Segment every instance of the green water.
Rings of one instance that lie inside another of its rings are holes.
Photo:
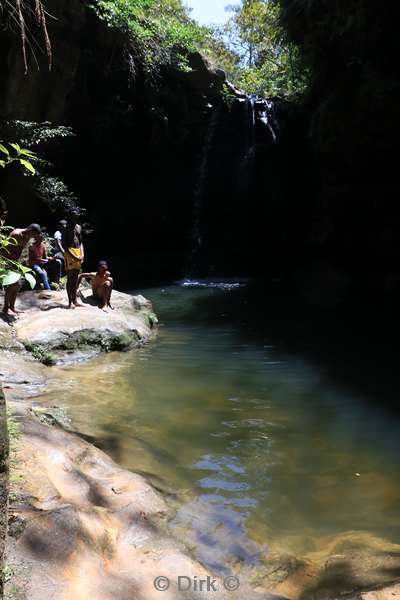
[[[221,571],[238,562],[253,564],[268,547],[300,554],[317,549],[325,538],[349,531],[365,531],[400,543],[400,486],[398,474],[399,438],[396,422],[376,403],[366,402],[363,396],[325,377],[323,369],[297,355],[287,354],[269,340],[268,333],[255,330],[246,336],[246,323],[229,318],[222,308],[238,291],[212,288],[195,289],[173,286],[162,289],[141,290],[154,304],[161,321],[160,334],[156,341],[137,352],[104,356],[79,367],[79,377],[68,367],[62,370],[65,383],[60,397],[71,413],[76,429],[91,436],[122,465],[150,476],[155,485],[165,492],[175,511],[171,526],[175,534],[186,541],[200,559],[213,568]],[[217,299],[216,314],[210,314],[210,302]]]

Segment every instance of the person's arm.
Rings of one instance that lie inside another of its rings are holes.
[[[36,263],[36,258],[34,253],[33,246],[30,246],[28,250],[28,256],[29,254],[28,261],[29,266],[34,266]]]
[[[86,279],[90,281],[94,278],[95,274],[93,273],[81,273],[78,278],[78,288],[80,284],[82,280],[82,279]]]
[[[48,261],[47,252],[45,247],[44,247],[42,255],[42,258],[40,260],[41,264],[46,264]]]
[[[84,247],[82,242],[80,246],[81,255],[80,260],[82,264],[84,261]]]
[[[55,234],[54,238],[56,243],[56,251],[60,252],[65,255],[65,251],[62,244],[62,237],[61,233],[58,237],[58,235],[56,236]]]

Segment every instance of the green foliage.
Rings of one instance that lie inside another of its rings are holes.
[[[0,142],[0,167],[3,168],[13,163],[17,163],[23,166],[26,171],[32,174],[36,174],[36,170],[31,162],[37,160],[36,155],[31,151],[22,147],[17,143],[8,143]]]
[[[33,290],[36,285],[36,280],[32,270],[19,263],[19,262],[6,257],[11,247],[16,245],[16,240],[10,236],[13,228],[4,224],[4,220],[0,219],[0,286],[6,286],[11,285],[17,282],[22,278],[26,281]]]
[[[56,359],[53,354],[43,347],[37,344],[26,344],[25,347],[27,351],[31,353],[34,358],[43,364],[47,366],[52,366],[56,364]]]
[[[44,122],[40,123],[15,120],[13,121],[3,121],[0,125],[0,135],[5,139],[17,139],[19,145],[30,148],[46,148],[49,144],[56,143],[60,140],[65,140],[74,137],[74,133],[70,127],[60,126],[56,126],[49,122]],[[35,187],[39,196],[49,207],[53,211],[58,211],[64,214],[67,212],[78,208],[78,198],[71,192],[63,181],[53,175],[49,174],[52,166],[49,162],[40,158],[35,154],[35,162],[40,166],[40,171],[35,179]],[[31,156],[34,153],[30,150],[23,150]],[[22,163],[25,168],[28,167]]]
[[[278,3],[273,0],[241,0],[240,4],[228,7],[232,15],[223,29],[220,33],[220,37],[225,38],[231,50],[237,57],[237,67],[231,75],[231,79],[234,84],[248,93],[264,96],[278,95],[283,96],[291,96],[303,93],[308,83],[308,74],[302,63],[298,48],[288,40],[285,32],[281,25],[281,12]]]
[[[36,286],[36,281],[32,270],[19,263],[7,257],[11,246],[16,245],[16,240],[10,236],[13,228],[5,225],[3,218],[0,218],[0,286],[8,286],[18,282],[21,278],[28,282],[32,290]],[[35,174],[36,171],[31,162],[37,159],[36,155],[31,151],[22,147],[17,143],[0,143],[0,167],[4,168],[14,163],[20,164],[28,173]]]
[[[56,126],[49,122],[41,122],[43,123],[15,120],[11,121],[3,121],[1,124],[1,133],[4,138],[9,139],[17,139],[20,145],[29,147],[36,146],[55,140],[74,137],[74,133],[70,127],[60,126]]]
[[[94,10],[111,26],[130,32],[138,59],[147,73],[156,73],[164,64],[186,69],[186,58],[189,52],[199,50],[206,55],[214,66],[223,69],[230,81],[247,92],[261,96],[270,95],[292,96],[303,92],[307,84],[307,73],[303,67],[298,49],[287,37],[281,25],[279,3],[275,0],[241,0],[238,4],[227,7],[232,15],[224,27],[201,27],[194,22],[181,0],[99,0]]]
[[[52,210],[62,212],[60,213],[65,213],[78,208],[78,201],[74,193],[70,191],[66,184],[56,177],[46,176],[41,176],[38,180],[35,187],[39,195],[42,199]]]
[[[145,70],[152,73],[156,72],[161,66],[170,64],[183,68],[185,67],[187,53],[198,49],[206,35],[206,30],[198,25],[190,18],[187,10],[180,0],[99,0],[95,8],[99,16],[111,26],[129,31],[132,35],[132,39],[137,50],[137,58],[142,64]]]

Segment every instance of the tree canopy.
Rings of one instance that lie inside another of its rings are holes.
[[[224,48],[222,59],[227,63],[224,52],[229,51],[231,59],[227,66],[227,73],[233,83],[247,92],[261,96],[280,95],[286,96],[301,93],[304,89],[307,82],[306,72],[301,62],[299,51],[293,43],[289,42],[281,25],[280,12],[280,4],[275,0],[242,0],[238,4],[226,6],[230,16],[225,26],[214,29],[213,36],[219,39]],[[214,58],[218,61],[218,55]]]
[[[184,68],[184,58],[187,51],[202,50],[217,67],[224,69],[232,83],[249,93],[260,95],[291,95],[300,93],[304,88],[306,81],[296,46],[287,40],[280,22],[280,6],[276,0],[241,0],[238,4],[226,6],[230,16],[225,26],[202,27],[191,18],[190,11],[181,0],[99,0],[96,6],[98,13],[111,25],[119,27],[127,27],[133,32],[140,56],[146,68],[152,70],[165,63],[172,62]]]

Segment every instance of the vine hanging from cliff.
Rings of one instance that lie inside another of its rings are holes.
[[[48,61],[49,69],[51,71],[52,63],[52,47],[47,25],[47,18],[48,14],[41,0],[0,0],[1,20],[13,30],[18,29],[21,40],[21,46],[25,75],[28,71],[28,57],[27,48],[31,50],[32,54],[36,61],[33,45],[38,43],[33,32],[33,26],[39,27],[43,36],[44,46]]]

